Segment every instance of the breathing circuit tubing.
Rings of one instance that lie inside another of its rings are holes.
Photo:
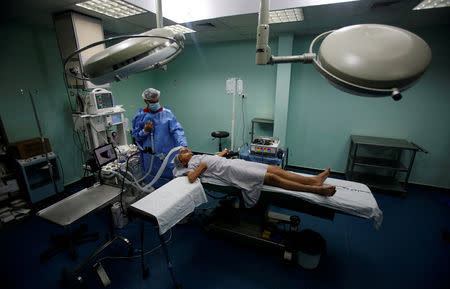
[[[166,167],[171,155],[175,152],[180,150],[184,146],[179,146],[170,150],[168,154],[166,156],[157,173],[151,182],[144,186],[144,189],[146,189],[150,187],[159,179],[163,172],[165,168]]]
[[[137,184],[141,181],[145,179],[148,175],[149,176],[152,170],[153,166],[154,158],[155,154],[152,154],[150,165],[149,169],[148,170],[145,175],[141,178],[135,181],[134,183]],[[151,132],[151,142],[152,150],[155,146],[154,145],[154,141],[153,132]],[[140,147],[139,143],[138,145],[138,149]],[[135,177],[130,174],[133,178]]]
[[[128,175],[132,177],[133,181],[128,180],[125,176],[113,170],[110,170],[109,172],[124,179],[124,180],[127,184],[131,185],[137,189],[144,192],[151,188],[154,183],[159,179],[163,172],[172,154],[182,148],[183,148],[183,146],[179,146],[170,150],[168,154],[166,156],[158,171],[150,183],[149,183],[144,186],[139,185],[139,181],[143,180],[145,178],[150,174],[152,166],[153,166],[153,159],[154,155],[152,155],[152,159],[151,163],[150,168],[146,174],[145,176],[138,180],[136,180],[132,174],[128,172],[126,172]],[[152,146],[153,144],[153,137],[152,139]],[[141,152],[140,150],[138,153]],[[134,155],[130,156],[131,157]]]

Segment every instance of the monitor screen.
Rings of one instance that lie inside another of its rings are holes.
[[[110,108],[114,106],[113,96],[112,93],[107,92],[104,93],[96,93],[95,96],[97,107],[97,109]]]
[[[117,159],[117,156],[112,144],[109,144],[99,147],[94,150],[94,156],[96,160],[99,167],[101,167]]]
[[[111,122],[113,125],[118,124],[122,122],[121,114],[119,113],[111,115]]]

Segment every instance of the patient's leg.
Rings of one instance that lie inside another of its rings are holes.
[[[281,177],[281,178],[285,179],[302,184],[309,185],[315,185],[319,186],[322,185],[330,173],[330,168],[328,168],[316,176],[312,177],[308,177],[297,174],[290,172],[284,170],[279,167],[275,166],[269,166],[267,172],[270,173],[274,174]]]
[[[334,186],[310,185],[302,184],[295,181],[289,180],[281,177],[268,171],[264,178],[264,184],[282,188],[284,189],[298,191],[315,193],[326,196],[333,196],[336,191]]]

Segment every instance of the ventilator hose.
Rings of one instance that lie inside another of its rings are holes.
[[[183,148],[183,146],[179,146],[170,150],[168,154],[166,156],[160,168],[155,176],[152,181],[148,184],[144,186],[144,189],[146,189],[149,187],[150,187],[159,179],[163,172],[168,162],[171,155],[175,152]]]
[[[153,167],[154,159],[154,154],[152,154],[152,156],[149,168],[145,174],[142,178],[136,180],[134,176],[130,172],[126,171],[125,173],[129,175],[134,180],[134,184],[135,184],[140,187],[139,182],[140,182],[150,175],[151,172]],[[154,142],[153,133],[151,133],[151,139],[152,151],[154,148]],[[138,146],[139,150],[143,150],[141,146],[139,144]],[[124,172],[123,170],[120,171]]]
[[[129,180],[123,175],[113,170],[108,170],[109,173],[113,174],[113,175],[118,177],[123,178],[125,179],[125,183],[132,186],[137,189],[137,190],[146,192],[144,187],[142,187],[138,184]],[[112,176],[104,175],[103,176],[103,177],[108,178],[112,178]]]
[[[143,177],[138,180],[135,181],[135,183],[137,183],[143,180],[149,176],[152,170],[153,166],[154,158],[155,155],[154,146],[155,148],[154,144],[153,131],[151,134],[151,144],[153,152],[149,169],[148,170]]]
[[[134,179],[134,181],[132,181],[128,180],[125,176],[113,170],[109,170],[109,172],[124,179],[126,183],[131,185],[137,189],[144,192],[148,192],[146,191],[152,188],[150,187],[159,179],[168,163],[170,157],[174,152],[179,150],[180,149],[184,147],[182,146],[178,146],[169,151],[169,152],[166,156],[160,168],[155,176],[151,182],[143,187],[139,185],[139,183],[135,180],[133,175],[128,172],[124,172]],[[107,178],[110,176],[103,176]],[[152,191],[151,189],[150,192]]]

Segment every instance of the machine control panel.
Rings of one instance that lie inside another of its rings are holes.
[[[274,154],[274,151],[276,151],[276,148],[274,148],[263,146],[255,146],[254,151],[254,152],[259,153],[265,153]]]
[[[263,155],[276,156],[278,151],[279,144],[279,140],[275,138],[269,137],[263,137],[259,138],[255,138],[251,144],[250,151],[253,154],[259,154]]]

